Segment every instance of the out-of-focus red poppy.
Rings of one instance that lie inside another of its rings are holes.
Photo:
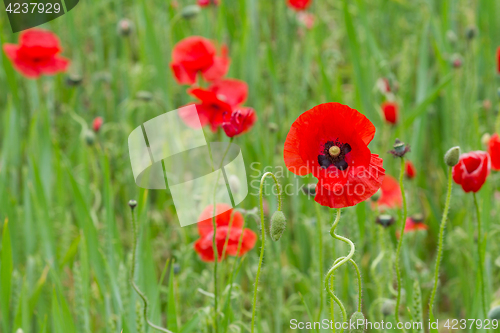
[[[311,13],[303,12],[303,11],[298,13],[297,17],[300,23],[306,27],[308,29],[312,29],[314,25],[315,21],[315,15]]]
[[[381,106],[385,120],[390,124],[395,125],[398,121],[399,112],[398,103],[394,102],[387,101],[381,104],[383,105]]]
[[[404,232],[405,234],[408,233],[417,231],[422,230],[426,230],[429,228],[428,227],[421,219],[417,219],[413,217],[408,217],[406,220]],[[398,230],[396,233],[397,238],[399,238],[400,234]]]
[[[489,154],[483,151],[474,151],[468,153],[462,154],[458,164],[454,166],[452,171],[453,179],[457,184],[461,185],[465,192],[478,192],[485,182],[490,172],[491,163]]]
[[[416,169],[414,165],[411,161],[407,160],[405,163],[405,174],[408,179],[412,179],[416,177],[416,173],[417,173]]]
[[[299,116],[292,125],[285,142],[284,151],[284,160],[289,171],[302,176],[312,173],[318,180],[316,191],[315,201],[324,206],[339,208],[352,206],[371,197],[380,187],[385,174],[381,159],[376,154],[372,154],[368,146],[375,134],[375,127],[365,116],[348,106],[337,103],[326,103],[317,106]]]
[[[311,5],[312,1],[313,0],[287,0],[288,5],[293,9],[299,11],[301,11],[306,9]]]
[[[388,79],[384,77],[377,79],[376,85],[379,90],[382,94],[386,94],[391,92],[391,88],[390,83]]]
[[[381,190],[381,196],[378,202],[380,209],[400,208],[402,205],[402,194],[401,189],[397,180],[390,175],[386,175],[382,183]]]
[[[206,7],[212,5],[218,6],[219,2],[218,0],[198,0],[197,2],[200,7]]]
[[[248,93],[248,87],[246,83],[242,81],[234,79],[224,79],[213,83],[208,89],[199,88],[195,88],[188,90],[190,94],[199,99],[201,103],[196,104],[197,109],[200,120],[202,126],[210,124],[212,131],[216,131],[222,124],[224,121],[224,116],[227,114],[231,115],[234,109],[242,105],[246,100]]]
[[[18,71],[25,76],[29,78],[37,78],[41,75],[53,75],[57,73],[66,71],[69,64],[69,60],[59,55],[62,51],[58,37],[54,33],[42,29],[34,28],[21,33],[19,39],[19,44],[4,44],[3,48],[6,55]]]
[[[93,120],[92,127],[93,131],[97,133],[100,129],[103,123],[103,118],[101,117],[97,117]]]
[[[488,143],[488,152],[490,156],[491,160],[491,166],[493,170],[499,171],[500,169],[500,137],[496,132],[490,139]]]
[[[224,118],[224,122],[222,123],[222,127],[226,135],[231,138],[240,134],[247,132],[253,125],[257,119],[256,112],[251,108],[247,107],[243,107],[233,111],[231,114],[226,114]]]
[[[498,47],[497,50],[496,54],[497,68],[497,73],[500,74],[500,47]]]
[[[221,55],[217,56],[216,48],[211,41],[205,38],[197,36],[192,36],[184,39],[176,44],[172,52],[172,59],[171,68],[179,84],[194,84],[196,81],[196,76],[199,72],[206,81],[214,81],[220,79],[226,74],[230,64],[230,60],[227,54],[227,46],[222,46]]]
[[[216,241],[218,256],[218,261],[223,260],[222,255],[227,237],[228,241],[225,252],[225,256],[242,256],[254,247],[257,240],[257,236],[251,229],[243,229],[243,216],[238,212],[233,210],[226,204],[216,204],[216,215],[215,220],[217,228],[216,233]],[[212,216],[214,208],[211,204],[204,210],[200,216],[198,226],[198,230],[200,237],[194,244],[194,248],[202,260],[208,262],[214,261],[213,236],[213,227]],[[242,233],[243,235],[242,242],[240,251],[238,253],[238,246]]]

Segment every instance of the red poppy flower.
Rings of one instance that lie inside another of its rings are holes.
[[[406,220],[404,232],[405,234],[421,230],[426,230],[429,228],[428,227],[421,219],[417,219],[413,217],[408,217]],[[396,237],[399,238],[401,232],[397,231],[396,232]]]
[[[298,19],[300,23],[306,27],[308,29],[312,29],[314,25],[315,19],[315,15],[310,13],[304,12],[299,12],[297,16]]]
[[[408,217],[406,221],[405,227],[404,231],[405,233],[419,230],[427,230],[428,228],[428,226],[427,225],[422,222],[424,221],[414,219],[413,217]]]
[[[210,124],[213,131],[216,131],[219,126],[221,126],[224,121],[224,116],[227,114],[231,115],[234,108],[236,108],[243,104],[247,97],[248,93],[248,87],[246,83],[242,81],[234,79],[225,79],[216,82],[206,89],[200,88],[194,88],[187,91],[202,102],[196,105],[200,121],[202,126]]]
[[[497,60],[496,58],[497,62],[497,73],[499,73],[500,75],[500,47],[498,47],[497,50],[496,56]]]
[[[200,7],[206,7],[212,5],[218,5],[219,3],[219,1],[217,0],[198,0],[197,2]]]
[[[58,55],[62,50],[57,36],[53,32],[34,28],[21,33],[19,39],[19,44],[4,44],[3,48],[6,55],[20,73],[29,78],[38,78],[41,74],[49,75],[53,75],[57,73],[66,71],[69,64],[69,60]]]
[[[101,117],[97,117],[93,120],[92,127],[94,132],[98,132],[100,129],[103,123],[103,118]]]
[[[391,176],[386,175],[382,183],[381,190],[381,196],[378,202],[380,209],[398,208],[402,206],[402,194],[401,189],[397,180]]]
[[[179,84],[194,84],[196,80],[196,75],[200,72],[206,81],[214,81],[221,78],[226,74],[229,67],[230,61],[227,55],[227,47],[223,46],[221,52],[221,56],[216,56],[216,48],[209,39],[197,36],[192,36],[182,40],[176,44],[172,52],[172,59],[171,68]]]
[[[474,151],[461,155],[458,164],[454,166],[452,171],[453,179],[457,184],[461,185],[465,192],[478,192],[485,182],[487,177],[489,174],[491,166],[490,156],[486,152],[480,151]]]
[[[398,114],[399,112],[397,103],[388,101],[382,103],[382,109],[386,122],[391,123],[389,124],[395,125],[398,121]]]
[[[408,179],[412,179],[416,177],[416,169],[413,163],[412,162],[407,160],[405,163],[405,172],[406,176]]]
[[[256,112],[251,108],[247,107],[243,107],[233,111],[231,114],[226,114],[224,122],[222,123],[222,127],[227,136],[231,138],[240,134],[247,132],[253,125],[257,119]]]
[[[379,78],[376,83],[376,85],[379,90],[382,94],[386,94],[391,92],[391,88],[389,80],[387,78],[383,77],[384,78]]]
[[[316,187],[315,201],[324,206],[335,208],[352,206],[371,197],[380,187],[385,174],[382,164],[382,160],[376,155],[371,153],[368,145],[375,135],[375,127],[365,116],[348,106],[337,103],[326,103],[317,106],[299,116],[292,125],[285,142],[284,153],[285,164],[290,171],[301,176],[312,173],[319,181]]]
[[[290,7],[295,10],[301,11],[307,9],[310,5],[312,2],[312,0],[288,0],[287,2]]]
[[[254,247],[258,236],[251,229],[242,229],[243,225],[243,216],[238,211],[233,211],[229,205],[225,204],[216,204],[216,215],[215,220],[217,228],[216,235],[216,241],[218,256],[218,261],[223,260],[222,255],[227,237],[228,241],[225,252],[225,256],[229,255],[234,256],[242,256]],[[198,230],[200,237],[194,244],[194,248],[202,260],[208,262],[214,261],[213,238],[213,224],[212,220],[213,206],[211,205],[204,210],[200,216],[198,226]],[[238,246],[242,233],[243,235],[240,252],[238,252]]]
[[[500,137],[496,132],[490,139],[488,143],[488,152],[490,156],[491,160],[491,166],[493,170],[499,171],[500,169]]]

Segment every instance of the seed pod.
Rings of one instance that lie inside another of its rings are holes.
[[[362,312],[356,312],[351,316],[350,323],[357,328],[353,329],[351,329],[350,332],[353,333],[360,333],[364,332],[365,322],[365,318]]]
[[[381,225],[385,228],[386,228],[394,224],[395,220],[391,215],[383,214],[381,215],[379,215],[376,220],[376,223]]]
[[[128,204],[131,209],[134,209],[137,205],[137,201],[135,200],[130,200]]]
[[[458,164],[460,155],[460,147],[458,146],[452,148],[447,151],[444,158],[446,165],[452,167]]]
[[[138,91],[136,94],[136,98],[139,100],[146,102],[148,102],[152,100],[153,99],[153,95],[151,92],[147,91]]]
[[[286,219],[282,211],[276,211],[273,215],[271,219],[271,237],[274,241],[278,241],[281,237],[286,228]]]
[[[201,11],[201,7],[197,5],[188,5],[182,9],[181,14],[184,19],[191,19],[197,16]]]

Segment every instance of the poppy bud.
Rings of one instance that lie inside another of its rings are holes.
[[[394,308],[395,306],[394,301],[387,299],[382,305],[382,313],[385,317],[394,313]]]
[[[100,129],[103,123],[103,118],[101,117],[97,117],[93,120],[92,127],[93,131],[97,133]]]
[[[406,161],[405,164],[405,174],[408,179],[412,179],[416,177],[416,169],[415,167],[411,161]]]
[[[271,219],[271,237],[274,241],[278,241],[281,237],[286,228],[286,219],[282,211],[276,211],[273,215]]]
[[[90,146],[94,144],[95,140],[95,135],[93,131],[87,130],[85,134],[85,140],[87,144],[88,145]]]
[[[181,268],[180,264],[176,263],[175,262],[173,269],[175,275],[178,275],[180,273],[181,269]]]
[[[489,133],[485,133],[485,135],[484,133],[481,139],[482,144],[486,146],[488,146],[489,142],[491,138],[491,135]]]
[[[349,326],[354,326],[355,328],[350,330],[351,333],[360,333],[364,332],[365,322],[365,318],[362,312],[355,312],[351,317]]]
[[[137,201],[135,200],[130,200],[128,203],[129,207],[133,210],[137,205]]]
[[[477,32],[476,28],[473,26],[469,27],[468,27],[466,31],[466,38],[469,40],[473,39],[476,36]]]
[[[191,19],[197,16],[201,11],[201,7],[197,5],[188,5],[182,9],[181,14],[184,19]]]
[[[66,78],[66,84],[71,87],[77,86],[80,85],[82,81],[82,77],[80,75],[76,74],[69,74]]]
[[[494,320],[500,320],[500,306],[496,306],[490,310],[488,314],[488,318],[493,321]]]
[[[128,36],[132,33],[133,29],[133,22],[128,19],[121,19],[118,23],[117,27],[117,31],[119,35],[124,36]]]
[[[376,223],[379,224],[385,228],[386,228],[394,224],[395,220],[394,219],[391,215],[383,214],[384,215],[379,215],[376,220]]]
[[[458,38],[457,37],[457,36],[454,31],[450,30],[449,29],[446,33],[446,36],[448,40],[451,44],[455,44],[456,43]]]
[[[278,125],[275,123],[269,123],[268,126],[269,131],[272,133],[276,132],[278,129]]]
[[[444,158],[446,165],[452,167],[458,164],[460,155],[460,147],[458,146],[452,148],[447,151]]]
[[[372,200],[370,201],[377,202],[379,200],[382,194],[382,190],[380,188],[370,199]]]
[[[460,68],[462,66],[463,60],[462,62],[462,57],[458,54],[453,54],[451,58],[451,62],[453,67],[456,68]]]
[[[138,91],[136,94],[136,98],[142,101],[147,102],[151,101],[153,97],[152,93],[147,91]]]

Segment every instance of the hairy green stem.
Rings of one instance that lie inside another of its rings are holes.
[[[429,310],[432,315],[433,312],[434,302],[438,285],[439,277],[439,269],[442,258],[445,228],[447,220],[450,203],[451,198],[452,182],[452,167],[448,167],[448,185],[447,194],[444,211],[443,212],[440,228],[438,246],[438,250],[435,267],[434,280],[434,284],[431,295],[429,303]]]
[[[484,283],[484,278],[483,265],[484,261],[482,253],[482,240],[483,238],[481,224],[480,209],[475,191],[473,195],[474,197],[474,202],[476,210],[477,219],[478,225],[478,233],[477,242],[479,262],[479,268],[481,291],[482,304],[483,314],[485,316],[487,315],[486,298]]]
[[[319,272],[320,286],[324,285],[323,284],[323,250],[322,227],[322,223],[320,207],[319,205],[315,204],[317,219],[316,223],[318,236],[318,252],[319,268]],[[324,303],[324,298],[322,288],[320,288],[320,302],[318,312],[317,321],[319,322],[321,319],[321,315]]]
[[[217,269],[219,259],[216,238],[217,229],[216,220],[216,193],[217,185],[219,181],[222,171],[221,169],[223,165],[224,160],[231,146],[233,138],[231,138],[221,160],[218,170],[217,178],[214,186],[213,205],[213,214],[212,218],[213,232],[212,242],[214,255],[214,271],[213,275],[214,281],[214,325],[215,333],[219,332],[218,331],[218,292]]]
[[[149,320],[147,316],[148,302],[146,295],[141,291],[134,281],[136,261],[137,234],[137,229],[135,217],[133,208],[131,208],[133,229],[133,243],[132,262],[130,276],[130,280],[133,287],[136,292],[142,300],[144,304],[143,312],[144,318],[147,324],[152,328],[162,332],[169,333],[173,333],[173,332],[165,328],[156,325]]]
[[[261,179],[259,192],[260,206],[261,235],[262,241],[260,256],[259,261],[254,288],[252,311],[251,328],[251,332],[254,333],[255,318],[257,297],[258,285],[264,253],[265,247],[265,227],[263,205],[263,188],[264,182],[267,176],[271,176],[273,179],[277,187],[278,197],[278,211],[281,211],[281,191],[279,183],[275,175],[270,172],[265,172]]]
[[[400,232],[395,258],[395,267],[397,279],[397,294],[395,310],[395,318],[397,323],[400,323],[399,314],[399,308],[401,300],[401,283],[400,260],[400,254],[403,241],[404,237],[404,232],[406,224],[407,214],[407,206],[403,180],[404,178],[405,163],[404,158],[401,158],[401,164],[399,180],[402,197],[403,203],[403,210],[401,226]]]
[[[352,258],[355,252],[355,247],[353,242],[349,239],[345,237],[336,234],[335,230],[339,223],[341,214],[341,209],[338,209],[337,212],[336,217],[331,228],[330,233],[333,238],[340,240],[346,243],[350,246],[350,251],[348,255],[344,257],[338,258],[328,272],[325,278],[325,287],[328,293],[332,299],[339,307],[342,313],[343,318],[343,322],[347,321],[347,314],[345,308],[343,304],[340,300],[333,292],[333,287],[330,286],[330,277],[332,277],[335,271],[344,264],[349,261],[353,263],[359,276],[359,270],[356,265]],[[361,281],[359,277],[359,299],[358,309],[361,309]],[[341,333],[344,329],[342,328]]]

